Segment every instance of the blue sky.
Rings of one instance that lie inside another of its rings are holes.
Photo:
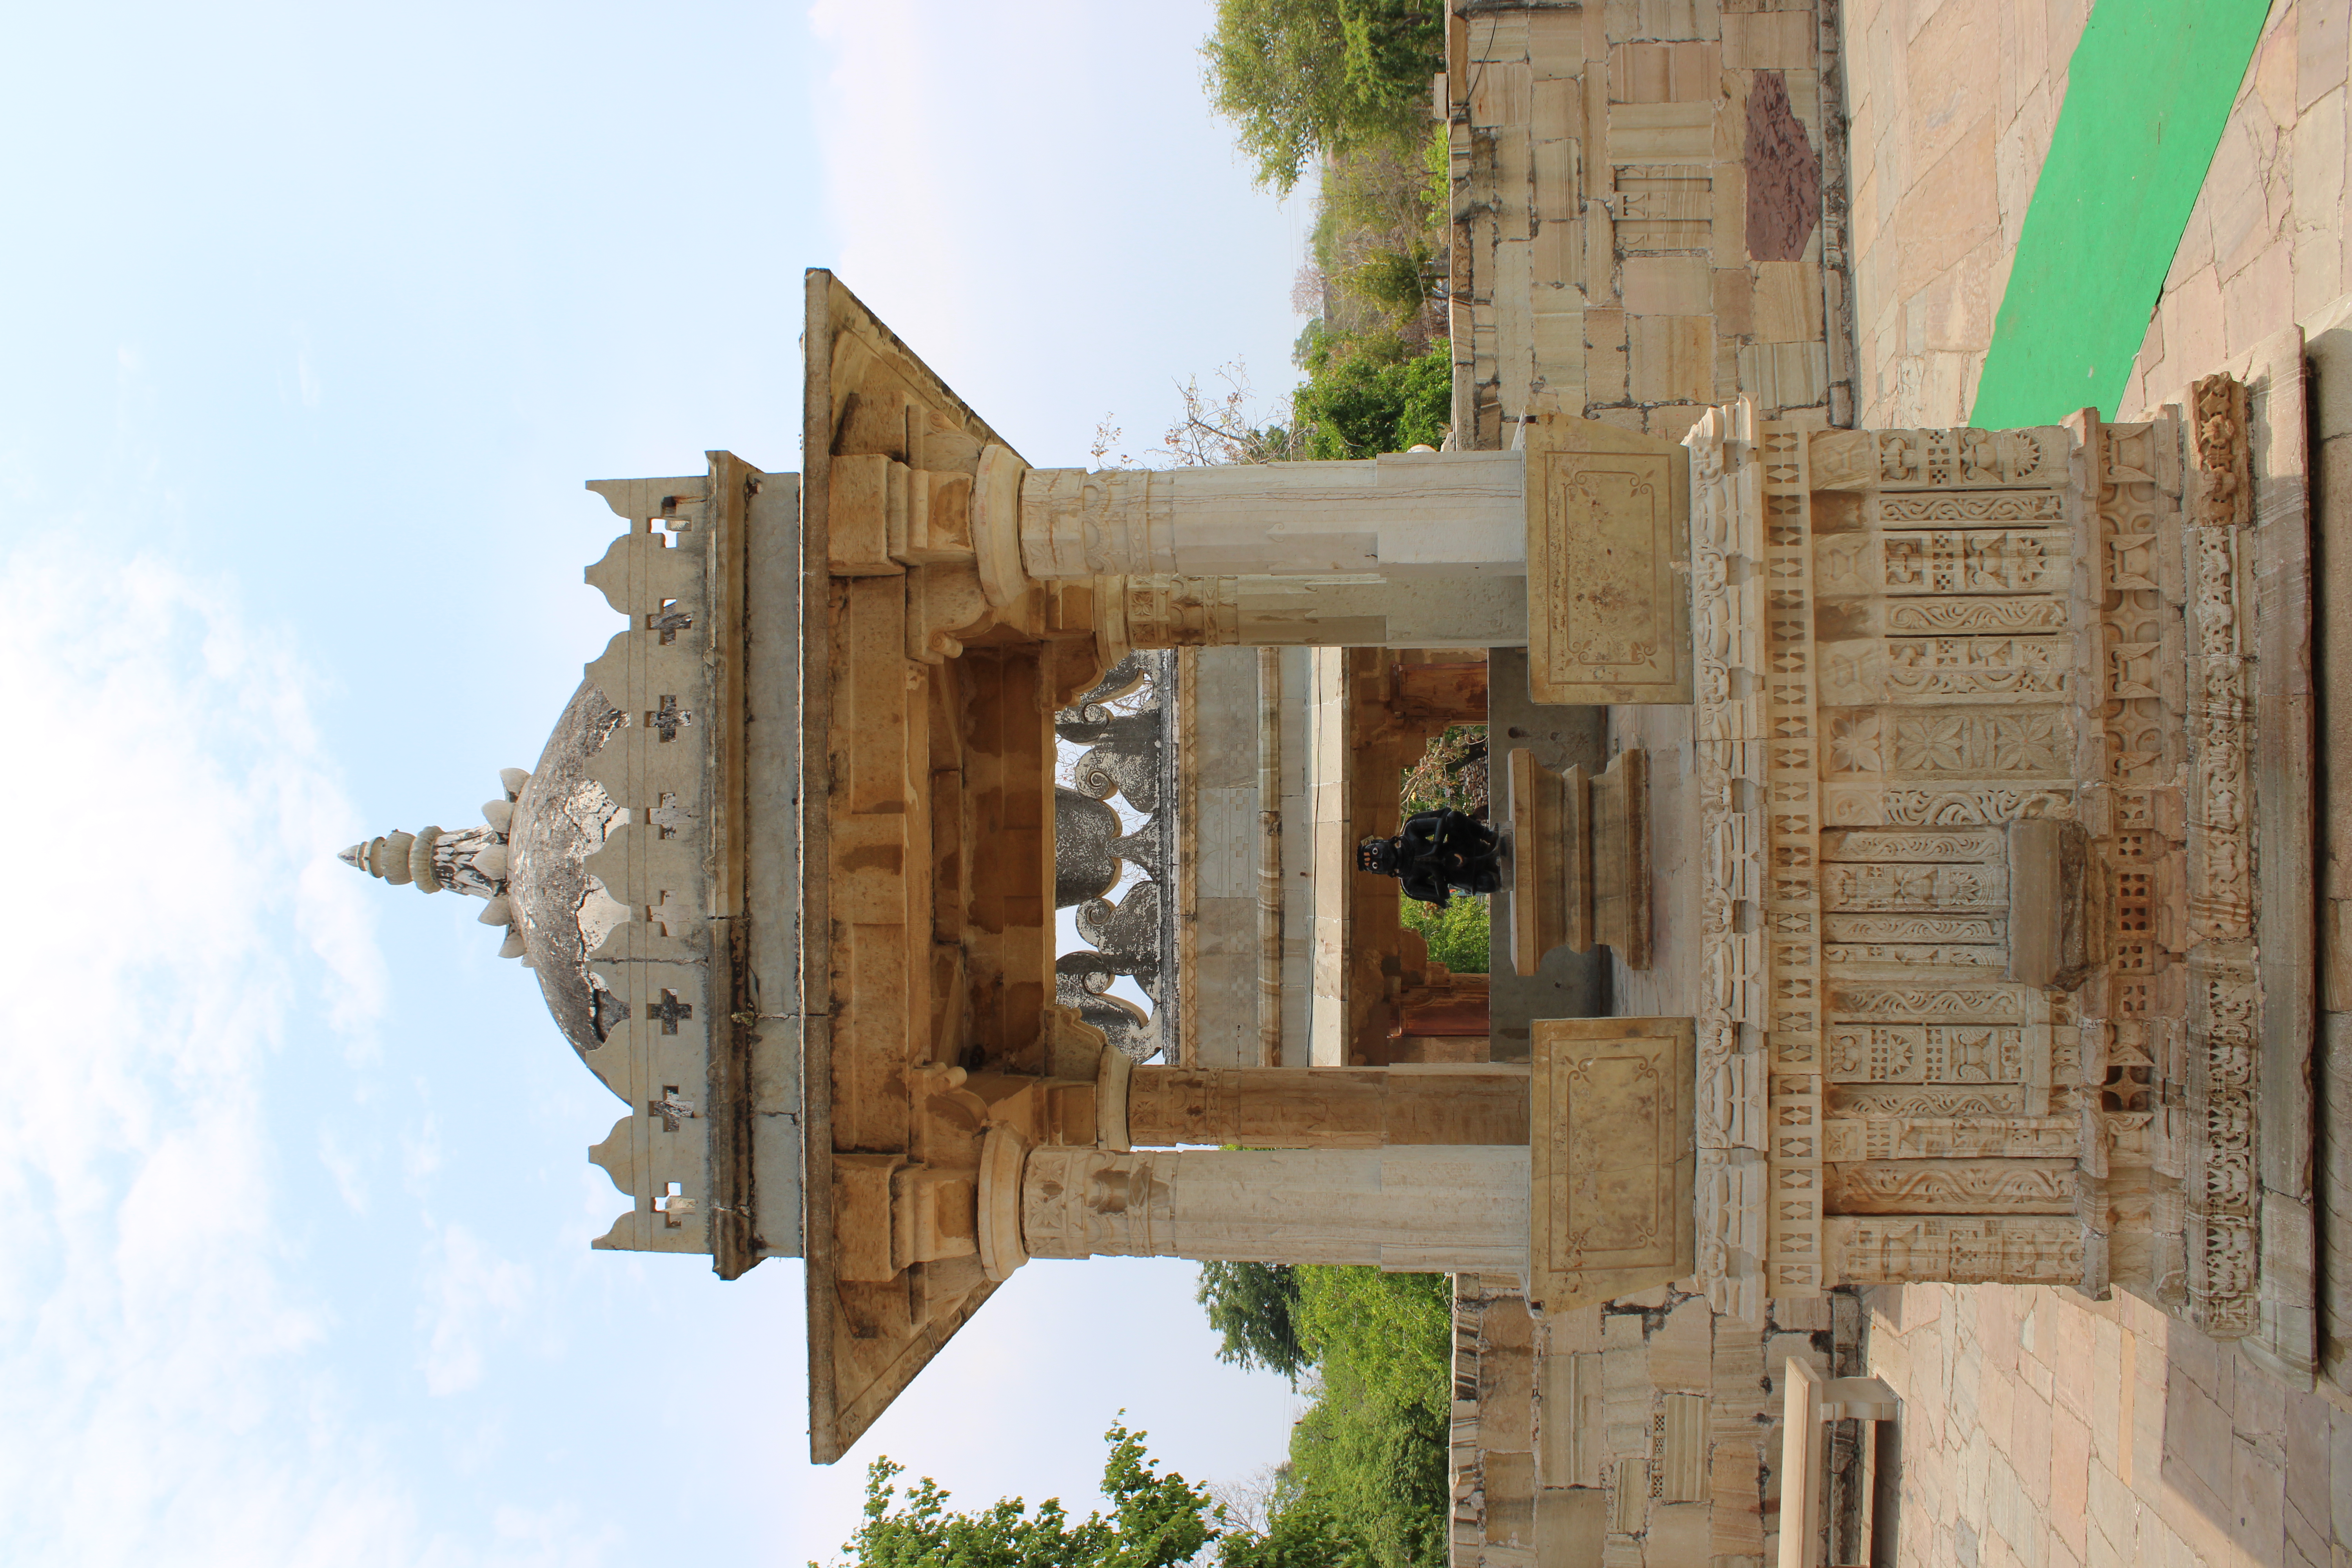
[[[842,1467],[806,1466],[800,1276],[776,1262],[724,1286],[697,1262],[588,1252],[624,1202],[583,1156],[620,1110],[571,1056],[469,901],[369,884],[329,858],[363,833],[473,820],[502,765],[525,765],[614,621],[579,574],[617,529],[583,479],[698,471],[706,447],[796,468],[799,272],[829,264],[1034,462],[1078,463],[1106,415],[1147,444],[1175,407],[1172,381],[1245,359],[1263,390],[1285,385],[1305,210],[1255,191],[1197,82],[1208,7],[869,0],[855,5],[27,5],[6,19],[5,192],[16,219],[0,319],[0,689],[17,733],[1,786],[15,853],[0,988],[1,1196],[15,1215],[0,1278],[0,1508],[10,1561],[77,1564],[787,1563],[826,1557],[854,1524],[864,1461],[882,1451],[964,1494],[1091,1497],[1103,1429],[1121,1407],[1188,1474],[1238,1481],[1279,1456],[1295,1401],[1280,1381],[1216,1366],[1183,1263],[1034,1264],[1006,1288]]]

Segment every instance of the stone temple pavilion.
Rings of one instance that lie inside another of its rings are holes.
[[[828,273],[807,278],[804,474],[766,473],[725,452],[690,476],[594,483],[625,526],[586,574],[622,619],[528,773],[509,769],[479,825],[380,837],[346,857],[384,880],[477,896],[623,1114],[592,1151],[625,1205],[599,1247],[708,1255],[730,1279],[772,1256],[805,1259],[813,1457],[834,1460],[1027,1258],[1126,1255],[1368,1264],[1516,1279],[1539,1316],[1677,1281],[1736,1321],[1843,1285],[1908,1280],[2022,1281],[2140,1290],[2217,1336],[2308,1342],[2309,1221],[2271,1193],[2266,1128],[2294,1021],[2311,1008],[2309,795],[2258,759],[2307,752],[2312,719],[2292,637],[2309,612],[2302,542],[2254,512],[2247,388],[2217,376],[2156,419],[2005,431],[1803,428],[1719,405],[1678,442],[1557,414],[1521,419],[1507,447],[1324,463],[1125,473],[1032,468]],[[1496,769],[1512,854],[1511,935],[1522,968],[1559,946],[1614,954],[1621,1015],[1539,1020],[1529,1061],[1209,1069],[1135,1060],[1055,996],[1055,717],[1133,650],[1223,645],[1525,648],[1525,703],[1609,710],[1616,740],[1605,766],[1553,771],[1522,753]]]

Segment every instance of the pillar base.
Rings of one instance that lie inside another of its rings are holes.
[[[1514,968],[1520,975],[1535,974],[1546,953],[1562,945],[1580,953],[1598,944],[1611,947],[1630,970],[1647,969],[1651,949],[1646,752],[1633,747],[1618,754],[1599,776],[1589,775],[1578,765],[1559,773],[1538,763],[1528,749],[1510,752],[1506,773],[1512,873],[1511,943]]]

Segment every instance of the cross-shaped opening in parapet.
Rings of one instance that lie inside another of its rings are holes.
[[[677,797],[674,792],[660,792],[651,818],[658,837],[666,840],[677,838],[677,829],[674,819],[667,819],[666,815],[675,810]]]
[[[649,927],[658,935],[665,937],[683,934],[683,931],[672,929],[682,926],[687,915],[684,903],[674,903],[670,890],[661,889],[646,908],[645,919]]]
[[[665,1131],[679,1131],[682,1118],[691,1117],[694,1113],[692,1103],[680,1098],[679,1085],[664,1085],[660,1099],[647,1103],[647,1114],[660,1117]]]
[[[669,1227],[678,1227],[682,1222],[677,1215],[691,1206],[685,1199],[682,1183],[673,1181],[666,1184],[663,1191],[654,1198],[654,1209],[664,1215],[666,1226]]]
[[[681,710],[676,695],[663,695],[656,710],[646,712],[646,726],[656,731],[662,743],[674,742],[679,730],[692,722],[692,714]]]
[[[677,631],[692,628],[693,617],[691,612],[678,607],[678,601],[674,598],[665,598],[659,610],[646,616],[646,628],[659,634],[658,641],[664,645],[674,644]]]
[[[649,1009],[648,1016],[659,1020],[664,1035],[677,1035],[679,1021],[692,1018],[693,1011],[691,1004],[682,1003],[674,990],[665,989],[661,993],[662,1000]]]

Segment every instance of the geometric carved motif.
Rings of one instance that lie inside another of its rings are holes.
[[[2063,534],[2043,530],[1948,530],[1886,534],[1883,539],[1884,590],[1890,595],[2021,594],[2048,591],[2054,581],[2063,581],[2067,570]]]
[[[1843,1163],[1907,1160],[2073,1158],[2079,1147],[2079,1122],[2074,1118],[1979,1115],[1966,1117],[1889,1116],[1832,1116],[1826,1147],[1832,1161]]]
[[[1940,865],[1901,862],[1833,864],[1822,869],[1826,907],[1836,911],[1914,911],[1932,914],[1946,910],[2005,910],[2009,889],[2005,867],[1971,864]]]
[[[1822,720],[1808,433],[1789,426],[1767,423],[1759,434],[1764,520],[1761,567],[1766,586],[1766,823],[1769,866],[1762,901],[1770,933],[1769,947],[1771,1155],[1777,1187],[1769,1216],[1768,1280],[1773,1296],[1807,1296],[1822,1289],[1822,1161],[1824,977],[1821,924],[1827,907],[1894,909],[1916,873],[1969,875],[1969,868],[1822,865]]]
[[[2077,1282],[2082,1275],[2084,1247],[2083,1228],[2069,1215],[1984,1215],[1937,1217],[1834,1217],[1825,1226],[1830,1252],[1843,1280],[1861,1285],[1919,1279],[1967,1283],[1991,1282],[2058,1284]]]
[[[2022,1081],[2023,1031],[2019,1028],[1972,1025],[1836,1025],[1832,1026],[1827,1076],[1840,1082],[1914,1083],[2008,1083]]]

